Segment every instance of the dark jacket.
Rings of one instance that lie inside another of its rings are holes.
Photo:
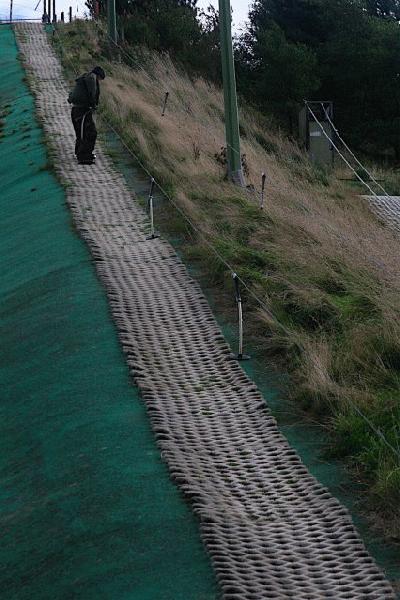
[[[100,92],[99,86],[96,75],[93,73],[85,73],[77,78],[73,89],[68,96],[68,101],[69,103],[79,107],[95,107],[98,105]]]

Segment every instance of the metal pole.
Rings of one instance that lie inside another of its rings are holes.
[[[51,0],[48,0],[48,9],[47,11],[48,23],[51,23]]]
[[[69,10],[69,22],[72,22],[72,8],[70,5]]]
[[[47,21],[46,6],[46,0],[43,0],[43,14],[42,21],[45,22]]]
[[[108,25],[108,33],[110,37],[115,44],[117,41],[117,36],[116,17],[115,0],[107,0]]]
[[[163,108],[161,116],[164,116],[165,114],[166,107],[169,95],[169,94],[168,90],[165,94],[165,96]]]
[[[62,11],[60,15],[61,22],[64,23],[64,12]]]
[[[232,42],[231,23],[231,13],[230,0],[219,0],[219,12],[221,55],[224,95],[225,121],[227,152],[228,174],[233,181],[241,186],[245,186],[245,182],[241,162],[239,126],[236,87]]]
[[[266,174],[264,173],[262,173],[262,179],[261,190],[260,209],[263,209],[264,205],[264,195],[266,178]]]
[[[239,334],[238,355],[237,357],[239,361],[249,360],[251,358],[248,356],[243,354],[243,314],[241,293],[240,292],[239,279],[236,273],[232,273],[233,278],[235,286],[235,296],[237,304],[238,310],[238,318]]]
[[[53,22],[56,22],[57,19],[56,14],[56,7],[55,0],[53,0]]]
[[[10,0],[10,23],[12,23],[13,11],[13,0]]]
[[[159,235],[155,234],[154,225],[154,218],[153,201],[153,197],[155,182],[154,178],[152,176],[151,181],[150,190],[149,194],[148,203],[148,208],[150,215],[151,228],[151,232],[150,236],[147,237],[148,241],[150,239],[154,239],[159,237]]]

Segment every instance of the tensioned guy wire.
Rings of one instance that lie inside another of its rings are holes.
[[[339,132],[331,118],[323,103],[321,101],[321,105],[324,111],[326,117],[329,122],[334,130],[335,133],[338,138],[357,163],[370,178],[375,184],[378,187],[383,191],[386,196],[390,196],[383,187],[374,177],[370,171],[362,164],[345,141],[341,136]]]
[[[236,272],[234,268],[219,252],[200,229],[196,226],[180,206],[176,203],[143,163],[131,147],[125,141],[121,135],[103,114],[102,119],[118,138],[121,143],[149,177],[182,217],[199,236],[211,251],[240,283],[245,288],[248,293],[260,306],[272,320],[276,326],[289,336],[292,337],[294,333],[281,324],[266,305]],[[382,431],[373,424],[370,420],[359,408],[349,396],[346,400],[354,410],[364,421],[374,433],[394,454],[400,461],[400,450],[395,448],[386,438]],[[304,351],[305,347],[296,336],[293,343],[300,349]],[[74,72],[78,74],[79,72],[72,60],[64,55],[71,65]],[[314,115],[315,120],[324,131],[322,126]],[[369,187],[363,180],[359,177],[360,181]],[[60,36],[57,37],[62,45]],[[372,194],[377,195],[371,190]],[[314,114],[310,108],[311,114]],[[118,44],[114,42],[118,47]]]
[[[314,112],[310,107],[308,102],[305,100],[305,104],[310,113],[320,128],[323,134],[329,141],[342,159],[353,172],[361,183],[366,186],[373,196],[379,199],[379,197],[374,191],[361,177],[356,171],[349,161],[342,154],[337,146],[326,132],[323,126],[316,116]]]

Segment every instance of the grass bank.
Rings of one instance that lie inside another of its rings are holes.
[[[330,173],[313,167],[294,141],[290,140],[269,120],[244,105],[240,113],[242,145],[248,183],[257,191],[263,171],[267,173],[266,209],[260,212],[257,193],[240,190],[225,180],[223,104],[221,91],[201,78],[192,79],[175,65],[169,57],[137,53],[130,58],[110,47],[106,38],[89,22],[78,22],[60,29],[54,41],[69,74],[100,61],[108,75],[102,86],[102,112],[121,134],[201,232],[202,237],[193,232],[179,216],[169,218],[168,227],[186,237],[186,254],[204,265],[223,302],[232,294],[231,274],[209,249],[202,236],[211,242],[269,308],[274,318],[245,292],[247,327],[265,355],[265,361],[282,361],[291,374],[291,395],[301,408],[312,412],[326,427],[329,452],[350,464],[356,478],[365,482],[370,512],[378,515],[387,535],[400,539],[400,460],[361,416],[360,411],[395,449],[399,450],[400,409],[399,238],[372,215],[364,201]],[[170,92],[166,116],[160,116],[165,91]]]

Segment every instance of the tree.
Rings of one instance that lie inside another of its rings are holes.
[[[317,69],[317,60],[315,54],[304,44],[289,42],[286,38],[284,32],[274,23],[266,30],[259,33],[254,41],[248,66],[250,70],[250,81],[251,89],[255,99],[260,99],[277,113],[287,118],[290,124],[293,118],[297,105],[319,87],[319,81],[316,75]]]
[[[320,57],[324,67],[323,84],[320,92],[335,101],[338,123],[355,145],[371,152],[392,150],[396,159],[400,161],[400,44],[399,27],[396,22],[364,16],[357,29],[351,28],[337,33],[324,48]]]
[[[154,50],[168,52],[178,61],[196,72],[206,73],[211,71],[213,79],[219,76],[219,67],[215,69],[216,60],[215,55],[218,48],[218,17],[212,9],[200,12],[197,6],[197,0],[116,0],[116,8],[118,20],[118,26],[121,43],[125,41],[133,46],[144,46]],[[87,7],[93,12],[94,0],[86,0]]]
[[[400,37],[399,23],[394,19],[399,8],[400,0],[281,0],[255,0],[250,12],[250,25],[240,44],[241,68],[259,104],[276,112],[284,105],[289,112],[302,94],[310,99],[328,99],[334,101],[336,121],[339,127],[354,144],[366,151],[390,151],[400,159],[400,133],[399,129],[400,109]]]
[[[365,0],[365,5],[369,14],[372,16],[387,18],[392,19],[399,21],[400,19],[400,0]]]

